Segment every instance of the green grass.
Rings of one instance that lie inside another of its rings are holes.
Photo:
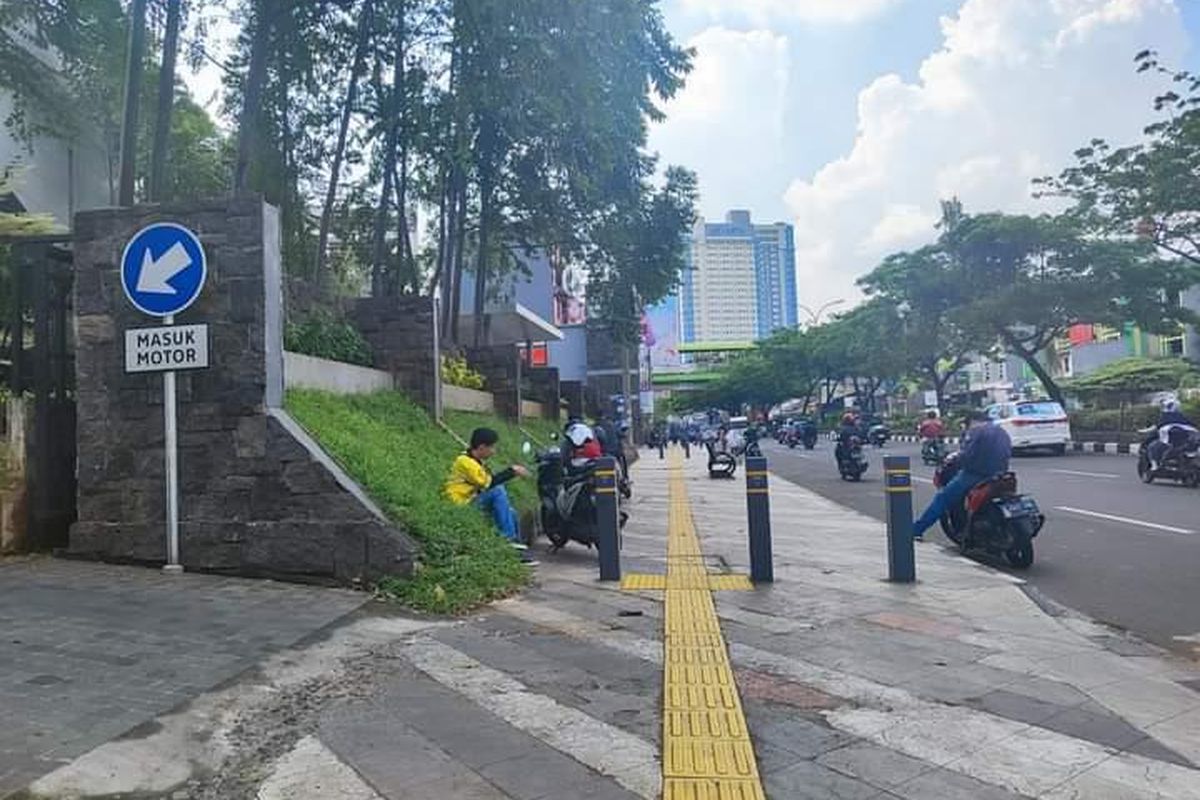
[[[397,392],[383,392],[367,395],[341,396],[319,391],[293,390],[287,394],[286,408],[377,502],[386,513],[422,544],[421,558],[411,579],[386,578],[377,585],[380,591],[420,610],[456,614],[515,592],[529,580],[529,572],[477,508],[451,505],[442,495],[442,485],[452,460],[462,450],[454,438],[434,424],[428,414]],[[494,461],[495,470],[524,459],[520,453],[524,435],[516,428],[492,416],[449,412],[445,423],[465,440],[476,426],[494,427],[501,435],[500,451]],[[517,480],[508,485],[516,508],[528,512],[536,507],[536,487],[532,480]],[[556,426],[538,421],[526,427],[544,444]]]

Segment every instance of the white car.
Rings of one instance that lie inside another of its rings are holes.
[[[1048,448],[1060,455],[1064,453],[1071,439],[1071,435],[1068,415],[1060,404],[1050,401],[1013,401],[990,406],[986,411],[994,424],[1004,429],[1010,436],[1014,450],[1042,448]]]

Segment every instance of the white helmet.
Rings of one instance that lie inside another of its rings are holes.
[[[570,425],[566,432],[567,437],[575,447],[581,447],[589,441],[595,438],[595,434],[591,427],[581,422]]]
[[[1177,413],[1180,409],[1180,405],[1177,399],[1173,398],[1167,398],[1162,401],[1162,411],[1166,413]]]

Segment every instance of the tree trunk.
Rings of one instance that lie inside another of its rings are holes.
[[[372,257],[372,296],[381,297],[385,292],[384,280],[386,235],[391,201],[392,185],[397,154],[397,142],[400,124],[400,101],[403,94],[404,69],[403,65],[405,28],[404,19],[405,8],[401,4],[395,26],[396,50],[393,68],[390,114],[385,142],[383,179],[373,234]],[[404,211],[402,205],[399,210],[402,219]]]
[[[493,159],[493,139],[494,133],[488,120],[481,122],[479,148],[479,182],[480,202],[475,275],[475,290],[473,316],[474,346],[481,348],[485,334],[484,324],[489,242],[491,232],[494,172]]]
[[[175,75],[182,0],[167,0],[167,13],[158,90],[156,119],[152,151],[149,195],[152,202],[160,202],[166,199],[164,192],[165,171],[175,87]]]
[[[260,122],[262,93],[267,74],[268,50],[275,18],[276,0],[260,0],[257,4],[257,11],[243,98],[243,107],[240,114],[236,161],[233,179],[233,192],[240,195],[246,191],[249,168],[257,143]]]
[[[453,301],[451,325],[452,341],[456,344],[460,344],[462,340],[460,328],[462,298],[461,293],[465,267],[466,216],[468,204],[466,180],[460,167],[457,182],[455,219],[456,225],[454,236],[452,273],[453,279]]]
[[[1051,400],[1060,404],[1065,408],[1065,398],[1062,391],[1048,371],[1037,359],[1038,351],[1030,351],[1021,345],[1010,335],[1004,333],[1002,337],[1006,343],[1029,367],[1040,381]]]
[[[133,206],[136,171],[136,150],[138,131],[139,106],[144,68],[145,34],[147,0],[134,0],[130,12],[130,29],[128,42],[123,119],[120,137],[120,166],[118,202],[121,206]]]
[[[337,140],[319,227],[316,271],[318,280],[324,280],[328,255],[327,251],[333,214],[349,130],[357,95],[358,83],[365,69],[367,44],[371,25],[373,0],[364,0],[356,38],[355,51],[340,121]]]

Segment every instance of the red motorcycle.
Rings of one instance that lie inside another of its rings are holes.
[[[969,491],[961,505],[946,512],[939,522],[947,537],[956,543],[963,554],[976,550],[983,550],[994,555],[1002,554],[1013,567],[1022,569],[1030,567],[1034,559],[1033,540],[1044,526],[1045,517],[1032,497],[1018,493],[1016,473],[1006,472],[982,482]],[[948,484],[960,469],[958,453],[949,456],[935,473],[934,484],[939,489]]]

